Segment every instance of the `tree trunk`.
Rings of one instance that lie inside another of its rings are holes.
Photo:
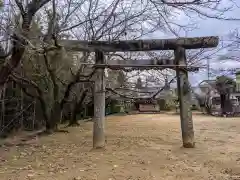
[[[88,89],[87,89],[83,91],[81,95],[81,97],[79,101],[80,102],[75,102],[72,112],[71,118],[69,124],[69,126],[79,126],[79,125],[77,121],[77,114],[79,110],[82,111],[83,103],[87,95]]]
[[[220,94],[220,100],[221,106],[222,116],[226,115],[226,94]]]
[[[177,76],[177,84],[179,100],[180,110],[181,127],[182,133],[183,147],[187,148],[191,148],[195,147],[194,137],[194,133],[192,117],[191,106],[191,92],[189,83],[188,78],[188,73],[186,69],[181,71],[178,67],[176,70]],[[186,65],[186,58],[185,49],[178,47],[175,51],[175,57],[177,65]]]
[[[48,120],[47,122],[46,120],[46,125],[45,129],[46,127],[46,132],[49,134],[51,134],[56,130],[52,122],[50,121],[52,120]]]
[[[208,115],[212,115],[212,109],[211,108],[207,103],[205,107],[206,112]]]
[[[50,112],[50,115],[47,117],[49,117],[47,121],[46,122],[46,132],[51,133],[56,132],[54,131],[58,131],[58,123],[60,122],[61,116],[60,104],[57,102],[55,102],[53,107]]]
[[[57,131],[58,130],[57,121],[58,116],[55,116],[55,112],[53,111],[52,111],[49,117],[50,117],[46,122],[46,132],[50,134]]]
[[[78,110],[79,106],[78,108],[78,103],[76,103],[78,102],[74,103],[74,105],[71,115],[70,120],[68,126],[79,126],[79,123],[77,121],[77,114]]]

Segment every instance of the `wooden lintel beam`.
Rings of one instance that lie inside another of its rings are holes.
[[[210,48],[217,46],[219,42],[219,38],[214,36],[209,36],[207,37],[198,37],[188,38],[166,39],[155,39],[137,40],[115,41],[91,41],[69,40],[60,40],[58,43],[63,46],[68,50],[73,51],[88,51],[92,52],[96,50],[98,50],[106,52],[116,52],[137,51],[141,51],[164,50],[174,50],[179,46],[180,46],[186,49]]]
[[[168,68],[176,70],[176,68],[175,61],[172,59],[143,59],[139,60],[125,60],[127,61],[121,60],[109,60],[107,61],[103,64],[95,64],[94,66],[98,68],[107,68],[115,70],[122,70],[126,69],[127,71],[142,70],[148,70],[152,69],[159,70]],[[198,71],[199,69],[199,67],[189,66],[191,67],[185,66],[179,66],[179,68],[184,69],[188,71]]]
[[[128,60],[110,60],[106,61],[106,64],[109,65],[121,65],[132,66],[151,65],[173,65],[175,64],[175,60],[173,59],[164,59],[150,58],[152,59],[147,59],[131,60],[132,59]]]
[[[93,66],[97,68],[108,68],[114,70],[124,70],[128,71],[141,70],[162,70],[167,68],[171,69],[176,70],[176,66],[172,65],[163,65],[165,66],[159,65],[143,65],[125,64],[127,65],[121,64],[122,65],[116,64],[109,65],[107,64],[97,64]],[[194,72],[199,71],[199,67],[189,66],[191,67],[185,66],[179,66],[179,69],[185,70],[189,72]]]

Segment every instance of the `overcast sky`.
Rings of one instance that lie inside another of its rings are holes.
[[[227,21],[212,19],[207,19],[209,18],[202,19],[194,17],[193,19],[188,19],[185,17],[181,17],[183,18],[178,18],[178,22],[181,21],[186,23],[188,21],[192,21],[197,22],[197,27],[193,30],[187,33],[187,34],[183,32],[182,31],[181,36],[193,37],[196,36],[218,36],[221,38],[225,37],[227,35],[232,31],[236,29],[240,29],[240,21]],[[240,63],[233,62],[219,63],[216,58],[213,57],[210,61],[210,67],[215,69],[220,68],[234,68],[239,67],[240,69]],[[190,75],[190,81],[194,87],[196,85],[202,80],[207,79],[207,73],[206,69],[201,69],[200,73],[195,73]],[[240,0],[239,0],[238,4],[239,8],[235,7],[232,11],[225,14],[225,17],[231,17],[240,18]],[[173,35],[167,34],[163,35],[162,33],[156,32],[150,36],[154,38],[166,38],[173,37]],[[227,3],[222,5],[227,6]]]
[[[224,38],[227,34],[237,28],[240,28],[240,20],[239,22],[235,21],[233,22],[227,21],[223,21],[212,19],[208,19],[206,20],[199,20],[199,28],[193,31],[188,34],[190,36],[220,36],[220,38]],[[239,67],[240,69],[240,63],[232,62],[231,61],[223,63],[219,62],[220,61],[216,59],[218,58],[212,57],[214,58],[210,59],[210,68],[216,69],[221,68],[225,69],[226,68],[235,68]],[[196,73],[190,76],[191,77],[190,79],[192,84],[196,85],[202,80],[207,79],[207,71],[206,69],[202,69],[199,73]],[[239,18],[240,16],[240,9],[238,9],[238,14]],[[231,13],[233,14],[237,14],[237,13]]]
[[[240,21],[224,21],[213,19],[211,19],[201,20],[199,18],[198,29],[188,33],[189,36],[220,36],[220,38],[224,38],[226,35],[232,31],[237,28],[239,29],[240,27]],[[213,57],[210,61],[210,67],[215,69],[220,68],[240,68],[240,63],[233,62],[229,61],[230,62],[220,63],[217,59]],[[206,69],[202,69],[201,72],[193,74],[190,79],[192,84],[196,85],[199,82],[207,78],[207,73]],[[228,16],[240,18],[240,9],[237,8],[233,11],[228,13]]]

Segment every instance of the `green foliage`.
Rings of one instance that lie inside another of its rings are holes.
[[[136,109],[135,105],[133,105],[135,104],[130,101],[126,101],[125,100],[124,105],[125,112],[129,112]]]
[[[117,113],[121,112],[121,110],[122,106],[117,104],[118,105],[113,106],[113,108],[111,110],[112,113]]]
[[[191,110],[198,110],[198,107],[196,105],[192,105]]]
[[[236,85],[236,82],[231,78],[227,76],[221,75],[223,76],[218,76],[216,79],[216,89],[218,90],[219,94],[227,94],[231,93],[234,89]]]
[[[175,109],[176,105],[174,100],[170,99],[168,99],[167,101],[166,99],[165,109],[167,110],[171,110]]]
[[[119,113],[121,109],[121,106],[119,101],[117,100],[112,100],[110,105],[111,107],[110,113],[112,114],[113,113]]]
[[[131,110],[131,106],[130,105],[128,106],[126,105],[125,107],[125,103],[122,103],[118,100],[111,100],[111,101],[106,107],[106,115],[117,113],[125,112],[126,110],[129,111]]]
[[[159,102],[158,103],[160,107],[160,110],[169,111],[174,110],[176,106],[176,104],[174,100],[173,99],[169,99],[165,100],[161,99],[157,101]]]

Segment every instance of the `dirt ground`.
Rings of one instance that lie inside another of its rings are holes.
[[[179,115],[153,114],[146,114],[144,115],[114,116],[107,117],[106,127],[107,141],[107,146],[105,150],[91,150],[92,144],[92,122],[85,123],[78,127],[67,128],[71,133],[61,133],[34,139],[24,145],[9,147],[0,147],[0,180],[25,180],[29,179],[38,180],[141,180],[198,180],[202,179],[211,180],[240,180],[240,118],[218,118],[199,115],[193,115],[194,123],[196,144],[196,148],[192,149],[182,149]]]

